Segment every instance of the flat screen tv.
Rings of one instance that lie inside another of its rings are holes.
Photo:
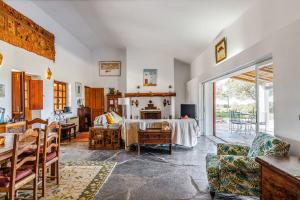
[[[196,105],[194,104],[181,104],[181,117],[183,117],[187,115],[190,119],[191,118],[195,119],[196,117]]]

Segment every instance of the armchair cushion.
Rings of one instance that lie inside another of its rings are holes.
[[[206,164],[209,186],[210,190],[213,191],[217,191],[219,188],[219,156],[214,154],[208,154],[206,157]]]
[[[264,133],[259,133],[255,138],[249,151],[248,155],[249,157],[266,156],[285,156],[289,152],[290,144],[289,144],[282,140],[274,136]]]
[[[248,154],[250,147],[241,145],[227,144],[223,143],[219,143],[218,145],[217,143],[217,155],[235,155],[246,156]]]
[[[234,156],[229,155],[225,156],[220,156],[220,171],[219,173],[220,177],[219,181],[220,183],[220,187],[219,192],[227,193],[231,193],[249,196],[259,196],[260,192],[259,187],[260,189],[260,168],[259,164],[255,162],[254,158],[243,156]]]
[[[226,170],[235,172],[239,170],[248,173],[259,173],[260,171],[260,166],[255,160],[255,158],[253,158],[245,156],[224,155],[219,157],[220,161],[220,169],[226,169]]]

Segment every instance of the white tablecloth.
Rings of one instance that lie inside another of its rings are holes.
[[[188,147],[194,147],[197,143],[197,137],[199,130],[197,123],[194,119],[170,119],[148,120],[131,120],[127,119],[129,120],[124,120],[122,128],[122,138],[125,142],[125,149],[127,149],[128,150],[130,145],[133,144],[137,144],[138,142],[138,131],[140,127],[154,128],[155,127],[162,122],[165,121],[169,122],[172,128],[172,138],[173,144],[176,144]]]

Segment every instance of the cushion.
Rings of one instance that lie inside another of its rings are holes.
[[[207,154],[206,158],[206,162],[207,176],[209,184],[210,191],[217,191],[219,188],[219,156],[214,154]]]
[[[105,115],[107,120],[108,124],[115,124],[116,122],[110,114],[109,113]]]
[[[57,158],[57,152],[55,151],[52,152],[47,154],[46,158],[46,162],[48,162],[55,158],[56,156]]]
[[[289,144],[279,138],[276,137],[266,133],[259,133],[255,138],[250,148],[248,155],[249,157],[266,156],[284,156],[288,153],[290,146]]]
[[[104,114],[102,115],[101,115],[97,117],[96,118],[94,121],[94,125],[97,126],[99,126],[107,124],[107,119],[105,114]]]
[[[11,170],[11,168],[10,167],[0,168],[0,187],[8,187],[10,182]],[[24,168],[22,169],[18,169],[16,172],[16,182],[32,174],[32,169],[28,168]]]
[[[117,123],[120,123],[123,119],[121,116],[114,112],[109,113],[111,114]]]

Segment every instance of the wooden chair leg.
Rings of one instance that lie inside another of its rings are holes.
[[[47,166],[46,168],[45,164],[43,164],[42,171],[42,197],[45,197],[46,184],[47,174]]]
[[[37,195],[38,187],[38,182],[37,184],[38,180],[38,175],[36,175],[36,177],[33,181],[33,199],[36,200],[38,199],[38,193]]]
[[[60,180],[59,167],[59,161],[56,161],[56,182],[58,186],[60,184]]]
[[[9,191],[9,200],[15,200],[15,194],[14,185],[13,188],[12,187]]]

